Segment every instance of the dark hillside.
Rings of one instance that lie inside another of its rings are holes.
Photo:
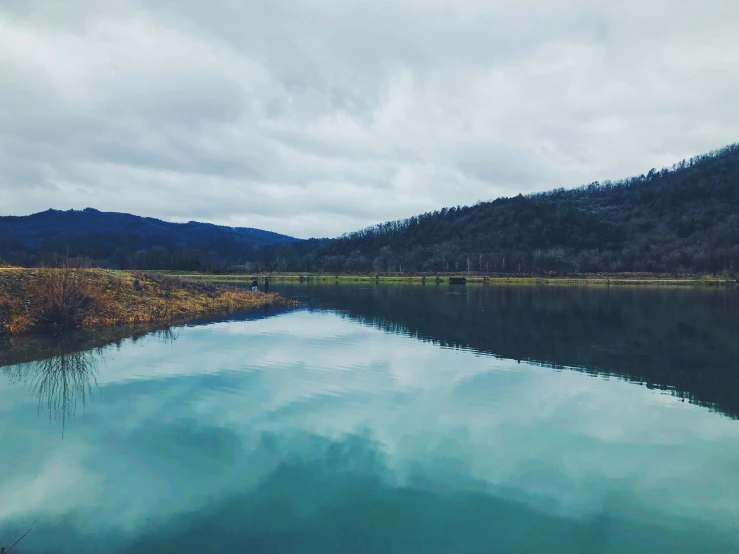
[[[34,265],[43,263],[56,253],[85,257],[117,267],[128,268],[199,270],[226,264],[235,264],[259,258],[264,250],[275,245],[296,242],[294,238],[256,229],[227,227],[195,222],[179,224],[122,213],[102,212],[90,208],[80,211],[62,211],[52,210],[22,217],[0,217],[0,260],[21,265]]]
[[[647,174],[617,182],[593,183],[573,190],[558,189],[550,192],[499,199],[469,207],[447,208],[404,220],[385,223],[324,243],[309,261],[318,269],[329,271],[464,271],[537,273],[546,272],[712,272],[733,271],[739,267],[739,145],[733,145],[717,151],[681,162],[668,169],[650,170]]]

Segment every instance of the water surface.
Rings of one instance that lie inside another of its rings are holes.
[[[136,338],[105,337],[13,344],[0,352],[0,420],[4,447],[0,452],[0,544],[8,546],[33,525],[17,552],[254,552],[258,553],[431,552],[739,552],[739,397],[736,293],[716,290],[546,287],[282,286],[279,292],[305,300],[306,308],[279,314],[263,313]]]

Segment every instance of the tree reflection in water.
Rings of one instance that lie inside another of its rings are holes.
[[[71,352],[63,352],[56,356],[29,364],[33,366],[28,372],[30,384],[38,396],[38,403],[39,413],[44,409],[48,410],[50,420],[61,420],[63,430],[67,421],[75,416],[78,405],[84,410],[88,399],[92,396],[94,388],[100,389],[97,385],[97,372],[99,362],[103,360],[102,349],[89,351]]]
[[[85,334],[76,334],[63,337],[21,337],[0,345],[0,367],[5,366],[4,371],[11,381],[26,383],[38,397],[38,412],[47,411],[50,421],[60,421],[64,432],[67,423],[77,415],[78,409],[84,410],[96,391],[101,392],[97,382],[98,370],[105,360],[104,355],[105,347],[110,344],[119,344],[124,340],[136,342],[145,336],[158,341],[171,344],[178,339],[178,331],[168,328],[127,337]]]

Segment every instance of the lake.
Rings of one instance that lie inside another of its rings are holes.
[[[18,338],[0,348],[0,433],[0,543],[7,548],[30,529],[13,553],[200,553],[204,552],[285,553],[739,553],[739,293],[723,289],[539,286],[301,285],[273,285],[273,290],[304,301],[299,309],[252,313],[128,338],[117,331],[52,339]]]

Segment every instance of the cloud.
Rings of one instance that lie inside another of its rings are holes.
[[[516,2],[469,0],[347,2],[336,0],[278,0],[268,3],[208,2],[161,0],[70,2],[6,0],[0,10],[0,201],[3,214],[23,214],[54,207],[127,211],[177,221],[193,219],[266,228],[299,236],[332,236],[376,222],[450,205],[640,173],[736,141],[739,49],[738,5],[722,1],[592,3],[578,0]]]

